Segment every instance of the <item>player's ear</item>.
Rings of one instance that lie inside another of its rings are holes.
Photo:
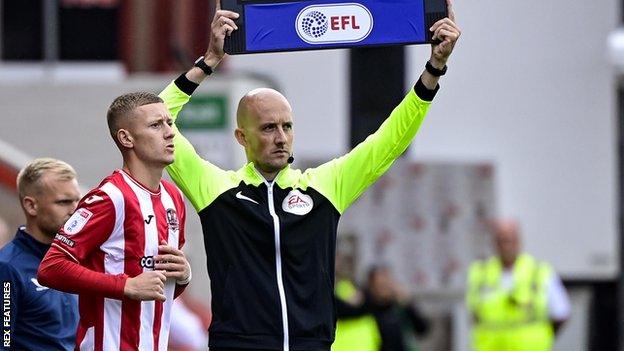
[[[124,129],[119,129],[116,133],[117,139],[119,144],[124,147],[127,148],[132,148],[133,146],[133,139],[131,134],[128,130]]]
[[[244,131],[242,128],[237,128],[234,133],[236,139],[239,144],[244,147],[247,147],[247,143]]]
[[[35,198],[29,196],[25,196],[22,200],[21,202],[24,209],[26,213],[31,216],[36,216],[37,214],[37,202]]]

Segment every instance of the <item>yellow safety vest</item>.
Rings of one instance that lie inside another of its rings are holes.
[[[513,287],[507,291],[501,287],[501,280],[503,269],[499,257],[493,257],[486,261],[475,261],[469,269],[467,294],[466,295],[467,305],[474,318],[473,322],[472,341],[474,351],[551,351],[554,338],[554,332],[548,316],[547,295],[547,285],[553,271],[548,264],[539,262],[527,254],[521,254],[516,260],[513,270]]]
[[[331,349],[333,351],[378,351],[381,345],[381,337],[374,316],[370,315],[365,315],[360,317],[341,320],[337,321],[335,340]],[[340,280],[336,285],[335,292],[338,297],[344,300],[351,298],[357,291],[356,287],[350,282],[346,280]]]

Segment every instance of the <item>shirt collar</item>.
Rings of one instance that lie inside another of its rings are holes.
[[[50,244],[41,243],[35,239],[29,234],[25,231],[25,227],[19,227],[15,237],[15,241],[24,247],[38,257],[43,259],[50,246]]]

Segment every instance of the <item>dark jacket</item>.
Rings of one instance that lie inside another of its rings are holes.
[[[0,350],[73,350],[78,319],[78,303],[76,295],[60,292],[41,285],[37,280],[37,268],[50,246],[39,242],[20,228],[14,239],[0,250],[0,277],[3,283],[4,309],[4,320],[3,327],[5,338],[0,346]]]

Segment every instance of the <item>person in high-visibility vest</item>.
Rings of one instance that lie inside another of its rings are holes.
[[[335,296],[335,305],[337,320],[335,334],[335,340],[330,351],[379,351],[381,344],[381,336],[374,316],[364,301],[364,293],[355,282],[356,256],[358,240],[353,236],[341,236],[339,240],[335,258],[335,274],[336,280],[334,292]]]
[[[551,351],[556,334],[570,316],[570,302],[562,282],[549,264],[537,260],[530,255],[521,251],[519,225],[515,220],[496,220],[492,226],[496,255],[486,260],[479,260],[472,263],[469,269],[466,296],[466,302],[472,318],[472,345],[474,351]]]
[[[378,351],[416,351],[420,350],[415,339],[416,336],[423,337],[429,332],[431,323],[425,314],[420,311],[415,302],[408,292],[393,275],[391,266],[384,264],[377,264],[369,267],[366,292],[366,303],[376,320],[381,338],[381,346]]]
[[[380,350],[382,341],[379,329],[374,315],[370,312],[368,307],[363,305],[361,293],[352,281],[345,279],[341,279],[337,281],[335,290],[337,315],[336,336],[330,351],[376,351]]]

